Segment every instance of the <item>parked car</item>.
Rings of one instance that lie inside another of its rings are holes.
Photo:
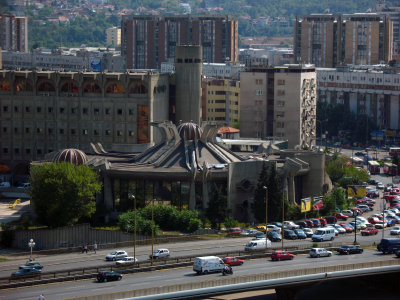
[[[307,236],[303,230],[301,229],[295,229],[293,230],[295,234],[296,234],[298,239],[306,239],[307,237]]]
[[[347,217],[352,217],[353,215],[353,211],[349,210],[343,210],[341,213],[344,215],[349,216]]]
[[[268,224],[267,226],[267,230],[270,231],[275,231],[279,233],[281,232],[281,228],[277,226],[272,224]]]
[[[356,245],[343,245],[336,251],[340,254],[354,254],[359,253],[359,254],[363,253],[363,249],[360,247]]]
[[[357,209],[358,208],[364,212],[364,213],[369,211],[371,210],[369,206],[367,205],[357,205]]]
[[[261,232],[255,229],[249,229],[240,233],[241,236],[256,236],[257,233],[259,233]]]
[[[317,228],[321,226],[320,220],[318,219],[312,219],[312,221],[314,225],[315,228]]]
[[[304,233],[306,234],[307,238],[312,237],[313,233],[314,233],[312,229],[310,228],[303,228]]]
[[[25,264],[25,266],[31,267],[41,270],[43,269],[43,266],[37,261],[27,261]]]
[[[258,225],[260,226],[256,226],[255,229],[259,231],[264,233],[265,235],[266,230],[266,226],[262,225]]]
[[[400,226],[396,226],[392,228],[390,232],[390,235],[400,235]]]
[[[33,267],[27,266],[21,266],[18,271],[12,273],[11,275],[12,277],[27,276],[37,276],[41,274],[41,270]]]
[[[383,238],[385,239],[381,239],[381,241],[377,246],[377,250],[383,253],[384,254],[389,253],[393,253],[395,250],[400,249],[400,238]]]
[[[275,242],[280,242],[282,239],[281,234],[277,233],[279,232],[274,231],[270,231],[267,233],[267,237],[270,241]]]
[[[375,223],[379,222],[379,218],[371,216],[371,217],[368,218],[368,222],[372,224],[377,224]]]
[[[240,228],[236,227],[237,228],[231,228],[228,230],[228,234],[231,235],[239,235],[244,231]]]
[[[309,252],[310,257],[317,257],[317,258],[325,256],[331,257],[332,253],[331,251],[328,251],[324,248],[312,248]]]
[[[344,223],[340,223],[339,225],[343,227],[344,230],[345,228],[346,233],[351,233],[355,230],[354,229],[351,225]]]
[[[346,233],[346,229],[345,229],[341,226],[338,224],[333,224],[335,225],[330,225],[332,226],[340,233],[338,234],[342,234]]]
[[[338,212],[334,213],[333,212],[332,216],[336,217],[337,220],[342,220],[346,221],[348,218],[348,216]]]
[[[113,281],[119,280],[118,281],[122,279],[122,274],[119,273],[114,271],[102,271],[97,274],[97,278],[98,282],[102,282]]]
[[[314,223],[310,220],[305,220],[306,224],[307,222],[307,227],[309,228],[313,228],[314,227]]]
[[[22,183],[18,186],[17,187],[17,188],[24,189],[29,189],[30,187],[30,183],[28,182],[24,182],[26,183]]]
[[[324,218],[318,218],[319,222],[320,220],[321,227],[323,227],[327,225],[328,224],[326,219]]]
[[[335,224],[337,221],[336,217],[332,216],[328,216],[324,217],[326,220],[328,224]]]
[[[128,256],[127,252],[123,250],[115,250],[106,256],[106,260],[109,261],[114,261],[121,260],[123,258]]]
[[[299,221],[295,223],[301,227],[299,228],[303,228],[302,229],[307,227],[307,223],[304,221]]]
[[[367,236],[374,235],[378,234],[378,229],[377,229],[374,227],[373,227],[370,226],[365,229],[361,231],[361,235],[363,236]]]
[[[376,186],[377,189],[382,189],[382,191],[385,187],[382,182],[379,182]]]
[[[127,257],[122,258],[121,260],[117,260],[116,263],[116,265],[121,265],[133,263],[137,262],[139,260],[136,258],[127,256]]]
[[[378,221],[380,222],[375,223],[375,228],[380,229],[387,227],[387,222],[383,221]]]
[[[0,182],[0,188],[7,188],[11,186],[9,182],[5,181],[4,182]]]
[[[273,251],[271,255],[271,260],[275,261],[286,260],[294,260],[292,259],[296,256],[286,251],[278,250],[275,251]]]
[[[258,231],[254,237],[254,239],[265,239],[265,233],[260,231]]]
[[[244,260],[239,259],[235,257],[226,257],[222,259],[224,263],[229,265],[231,266],[235,266],[242,265],[244,262]]]
[[[284,232],[284,238],[287,239],[292,239],[290,240],[298,239],[297,235],[295,234],[293,230],[285,229]]]
[[[299,229],[300,227],[300,226],[291,221],[284,221],[284,226],[287,225],[289,230],[290,228],[291,230],[295,229]]]
[[[153,256],[153,259],[164,258],[168,258],[170,255],[170,253],[168,249],[158,249],[154,251],[152,255],[151,253],[149,256],[150,260]]]

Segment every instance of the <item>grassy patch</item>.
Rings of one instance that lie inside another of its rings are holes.
[[[0,262],[3,261],[7,261],[7,259],[5,258],[0,257]]]

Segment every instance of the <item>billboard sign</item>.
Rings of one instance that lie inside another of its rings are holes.
[[[311,210],[311,198],[303,198],[305,199],[301,199],[301,212],[306,212]]]
[[[313,210],[320,210],[323,206],[323,196],[318,196],[320,197],[316,197],[312,198],[312,204]]]

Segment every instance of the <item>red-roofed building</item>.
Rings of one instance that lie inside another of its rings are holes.
[[[229,127],[222,127],[218,130],[217,135],[217,136],[222,138],[223,139],[238,139],[240,136],[240,130],[235,128]]]

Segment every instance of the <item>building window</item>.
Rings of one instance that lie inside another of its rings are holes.
[[[53,107],[48,107],[48,113],[53,113]]]
[[[278,85],[285,85],[285,80],[281,79],[278,79],[277,84]]]
[[[134,131],[129,131],[129,136],[133,137],[134,135]]]
[[[17,112],[19,111],[18,106],[14,106],[14,112],[18,113]]]
[[[25,151],[26,154],[30,154],[31,153],[31,149],[30,148],[26,148]]]
[[[110,115],[111,113],[111,109],[110,108],[106,108],[105,111],[105,112],[106,115]]]
[[[285,105],[285,101],[277,101],[277,107],[284,107]]]
[[[118,115],[122,115],[122,109],[118,109],[117,112]]]
[[[20,152],[19,148],[15,148],[14,151],[15,154],[19,154]]]
[[[40,134],[43,132],[43,128],[37,128],[37,133]]]
[[[82,132],[83,135],[88,135],[88,130],[87,129],[83,129]]]
[[[7,127],[3,127],[3,133],[7,133]]]
[[[37,149],[37,154],[40,155],[42,154],[42,150],[41,149]]]
[[[18,134],[18,128],[14,128],[14,133],[17,134]]]
[[[93,135],[96,136],[100,135],[99,134],[99,131],[96,129],[93,130]]]
[[[48,134],[51,135],[53,134],[53,128],[48,128]]]
[[[284,122],[277,122],[276,125],[277,123],[277,128],[284,128]]]
[[[28,128],[25,128],[25,133],[28,134],[30,133],[30,128],[26,127]]]
[[[261,90],[256,90],[256,95],[263,95],[263,91]]]
[[[37,113],[41,113],[42,112],[42,108],[41,107],[37,107],[36,110]]]
[[[129,109],[128,113],[129,115],[133,115],[134,113],[134,109]]]
[[[8,148],[3,148],[3,152],[4,154],[8,154]]]
[[[277,93],[278,96],[284,96],[285,94],[285,90],[278,90]]]
[[[122,136],[122,130],[117,130],[117,136]]]
[[[8,106],[3,106],[3,112],[8,112]]]
[[[25,112],[28,113],[30,112],[30,107],[28,106],[26,107],[25,108]]]
[[[83,108],[83,114],[87,115],[88,113],[88,108]]]
[[[62,134],[64,134],[64,129],[60,128],[62,129],[59,129],[59,133]]]
[[[285,116],[284,112],[277,112],[276,116],[278,117],[276,118],[284,118],[284,114]]]
[[[71,135],[75,135],[76,134],[76,130],[75,129],[71,129],[71,131],[70,129]]]
[[[71,108],[71,114],[76,114],[77,110],[77,108]]]
[[[105,130],[105,134],[106,136],[110,136],[111,134],[111,130]]]
[[[263,84],[263,80],[261,79],[257,79],[255,80],[256,84],[256,85],[260,85]]]
[[[99,108],[95,108],[94,111],[94,115],[99,115],[100,111]]]
[[[60,114],[63,114],[65,109],[61,107],[59,110]]]

